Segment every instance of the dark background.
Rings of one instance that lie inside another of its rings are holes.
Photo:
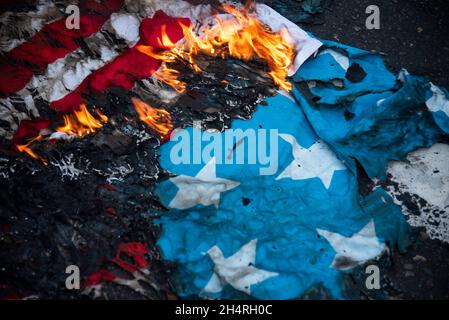
[[[426,76],[437,84],[449,88],[449,1],[445,0],[332,0],[324,3],[321,21],[302,25],[305,30],[313,32],[316,36],[336,41],[367,50],[382,53],[387,64],[395,71],[405,68],[411,73]],[[368,5],[376,5],[380,8],[381,30],[366,30],[365,21],[368,16],[365,12]]]
[[[412,74],[424,75],[438,85],[449,88],[449,0],[321,0],[322,7],[305,22],[300,23],[301,27],[321,38],[335,41],[381,54],[390,68],[395,71],[405,68]],[[416,244],[405,254],[395,254],[386,280],[390,283],[390,299],[449,299],[449,245],[429,239],[424,232],[420,232]],[[380,8],[381,30],[367,30],[365,26],[367,15],[365,11],[368,5],[376,5]],[[277,10],[276,6],[285,6],[291,15],[295,15],[299,6],[300,0],[259,0],[270,5]],[[21,10],[33,4],[34,0],[0,0],[0,11],[15,9]],[[187,0],[193,3],[218,3],[213,0]]]

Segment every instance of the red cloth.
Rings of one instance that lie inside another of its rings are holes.
[[[149,251],[145,243],[137,242],[130,242],[126,243],[120,242],[116,254],[111,260],[124,270],[128,272],[133,273],[139,270],[147,268],[149,265],[149,263],[145,256]],[[101,269],[94,273],[89,275],[85,280],[84,287],[94,286],[100,284],[104,282],[111,282],[118,278],[117,276],[105,269]],[[123,257],[124,255],[132,259],[133,263],[124,260]]]
[[[104,282],[111,282],[113,281],[118,277],[116,276],[110,272],[104,269],[100,269],[100,270],[94,273],[89,275],[86,279],[84,285],[84,287],[88,287],[98,285]]]
[[[51,103],[51,107],[62,112],[68,112],[79,106],[82,101],[82,94],[88,92],[100,92],[112,87],[119,87],[129,91],[133,86],[135,81],[147,78],[153,74],[161,66],[161,61],[148,56],[137,50],[137,45],[150,45],[161,50],[168,49],[167,47],[158,45],[157,38],[161,39],[162,32],[165,31],[172,42],[175,43],[183,38],[183,32],[180,23],[186,25],[190,25],[190,20],[187,18],[171,18],[162,11],[157,11],[154,16],[143,20],[140,26],[141,39],[134,47],[130,48],[111,62],[90,75],[82,82],[78,88],[66,96],[59,100]]]
[[[33,36],[31,40],[16,47],[0,59],[0,93],[6,97],[24,88],[30,80],[34,72],[42,72],[49,64],[73,51],[79,47],[80,39],[87,37],[100,30],[103,24],[109,19],[110,15],[121,7],[123,0],[107,0],[102,3],[98,3],[94,0],[86,0],[80,6],[80,29],[74,29],[70,30],[65,27],[66,17],[46,25],[43,29]]]
[[[39,135],[39,132],[42,130],[50,127],[51,123],[50,119],[46,118],[38,118],[31,120],[21,120],[19,127],[14,136],[12,141],[13,145],[24,144],[26,139],[33,138]]]
[[[160,67],[161,61],[150,57],[137,50],[137,45],[152,45],[159,50],[168,49],[158,45],[157,37],[161,37],[163,29],[174,44],[183,37],[181,23],[187,26],[191,24],[189,18],[174,18],[170,17],[161,11],[157,11],[153,18],[144,19],[141,24],[140,28],[141,38],[138,44],[134,47],[130,48],[111,62],[90,75],[73,91],[61,99],[51,103],[51,107],[62,112],[69,112],[79,107],[83,100],[82,95],[89,92],[100,92],[112,87],[120,87],[128,90],[132,88],[136,80],[144,79],[150,76]],[[35,124],[29,120],[22,121],[13,139],[13,144],[21,144],[25,139],[34,137],[38,135],[40,130],[49,127],[50,123],[48,119],[37,119]],[[14,84],[15,78],[6,81],[2,76],[0,83],[0,88],[3,88],[4,81],[16,86],[23,85],[19,76],[16,83]],[[22,77],[32,77],[32,72],[25,68],[21,72],[25,73]],[[19,69],[15,68],[17,77]],[[107,3],[119,0],[111,0]],[[14,70],[14,66],[9,66]],[[87,3],[92,4],[89,0]]]

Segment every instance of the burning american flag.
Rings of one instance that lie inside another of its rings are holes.
[[[173,298],[288,299],[307,297],[313,288],[321,288],[329,298],[349,298],[357,290],[347,276],[369,264],[388,269],[388,256],[405,251],[413,239],[411,226],[425,226],[433,237],[448,241],[448,225],[432,226],[409,218],[400,198],[410,185],[394,183],[404,173],[391,161],[399,161],[421,148],[437,148],[446,155],[449,129],[449,105],[447,91],[404,70],[394,76],[377,55],[330,41],[315,38],[265,4],[222,1],[210,4],[165,0],[39,1],[22,10],[3,12],[0,17],[0,134],[1,138],[0,173],[3,203],[0,219],[3,294],[7,297],[113,297],[114,285],[127,288],[130,298],[169,299]],[[83,280],[78,294],[64,288],[65,267],[71,265],[78,266]],[[78,8],[79,27],[69,28],[67,6]]]

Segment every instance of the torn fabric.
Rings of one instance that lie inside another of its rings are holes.
[[[408,242],[408,227],[400,210],[383,190],[379,189],[365,198],[359,195],[356,174],[349,170],[314,132],[299,106],[289,98],[279,95],[268,100],[268,106],[260,106],[250,121],[235,120],[231,129],[251,130],[260,128],[278,130],[276,137],[269,144],[279,143],[278,170],[269,175],[261,175],[259,170],[266,166],[261,164],[225,164],[229,154],[243,152],[246,160],[256,151],[255,145],[240,144],[234,149],[225,149],[225,133],[207,133],[206,141],[223,141],[224,154],[211,154],[210,160],[197,165],[172,163],[173,153],[180,152],[176,142],[195,137],[196,128],[188,128],[179,132],[168,142],[161,147],[161,166],[176,176],[160,184],[157,191],[165,205],[172,210],[159,219],[164,231],[159,241],[163,257],[180,265],[176,280],[182,289],[179,293],[184,297],[205,296],[235,299],[253,297],[261,299],[298,299],[315,285],[323,284],[336,299],[345,297],[342,287],[342,272],[379,256],[385,251],[386,243],[404,249]],[[189,151],[188,157],[211,151],[206,142]],[[249,262],[250,266],[231,262],[237,257]],[[180,178],[190,183],[177,183]]]
[[[315,58],[309,59],[298,71],[294,78],[296,88],[293,93],[314,130],[337,154],[339,158],[345,162],[352,171],[356,171],[356,161],[360,163],[370,177],[385,178],[388,161],[401,160],[409,153],[419,148],[431,146],[449,133],[448,120],[448,96],[446,91],[437,87],[423,78],[410,75],[404,70],[396,77],[385,67],[381,58],[368,52],[331,42],[326,43]],[[354,72],[359,72],[358,77],[352,78]]]

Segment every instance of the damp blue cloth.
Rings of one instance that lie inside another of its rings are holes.
[[[260,169],[268,166],[261,164],[220,164],[215,159],[216,177],[240,184],[231,189],[220,193],[219,206],[188,203],[189,208],[173,208],[160,219],[163,231],[159,243],[164,258],[179,264],[176,278],[180,288],[179,293],[183,297],[208,296],[224,298],[240,298],[249,296],[260,299],[291,299],[301,297],[309,288],[321,283],[337,298],[344,298],[341,288],[341,267],[354,265],[376,257],[382,250],[385,241],[390,241],[394,245],[406,246],[408,229],[400,210],[381,189],[366,199],[359,196],[356,176],[333,154],[313,131],[303,113],[296,103],[281,95],[267,99],[268,106],[260,106],[250,121],[235,120],[232,124],[233,129],[278,129],[278,170],[270,175],[260,175]],[[228,279],[222,289],[209,292],[205,289],[213,277],[216,266],[207,252],[216,245],[225,258],[232,256],[252,240],[257,240],[254,267],[276,275],[259,282],[255,280],[247,291],[234,289],[232,277],[238,277],[238,271]],[[161,147],[161,164],[163,168],[176,175],[195,177],[211,162],[206,159],[199,165],[174,164],[172,160],[173,154],[181,140],[176,138]],[[358,262],[358,253],[350,252],[333,266],[337,251],[343,250],[322,236],[318,230],[325,230],[349,239],[369,225],[374,220],[374,233],[348,244],[349,250],[373,251],[373,255],[364,257]],[[197,192],[198,187],[204,191],[216,187],[213,182],[204,181],[191,182],[189,186],[178,186],[170,179],[158,185],[159,196],[167,207],[176,206],[172,200],[183,193],[181,189],[188,188],[187,197]],[[305,173],[303,178],[295,180],[288,177],[280,178],[294,160],[293,150],[297,146],[305,153],[310,153],[309,159],[297,173]],[[321,161],[326,165],[311,175],[306,174],[310,168]],[[197,129],[187,128],[181,135],[192,137]],[[207,143],[195,150],[191,149],[191,157],[206,148]],[[241,144],[238,148],[245,148],[245,155],[254,151]],[[226,133],[215,133],[210,136],[222,135]],[[221,156],[211,153],[217,160]]]
[[[401,160],[410,152],[422,147],[429,147],[449,132],[449,105],[447,91],[437,87],[422,77],[413,76],[403,69],[397,77],[387,70],[379,56],[333,42],[324,41],[324,45],[315,59],[310,59],[302,66],[294,77],[296,87],[293,93],[314,130],[354,172],[357,160],[370,177],[384,179],[389,160]],[[355,64],[367,75],[355,83],[347,78]]]
[[[447,91],[437,87],[422,78],[412,76],[403,70],[397,77],[387,70],[380,57],[364,51],[324,40],[324,45],[316,57],[309,59],[292,78],[295,86],[291,96],[282,94],[267,99],[267,106],[259,105],[251,120],[236,120],[232,122],[233,132],[203,132],[195,127],[177,131],[170,141],[160,147],[160,165],[174,176],[158,184],[157,191],[162,202],[169,209],[158,221],[162,227],[162,233],[158,243],[164,258],[178,265],[174,280],[178,294],[183,297],[209,297],[233,299],[249,298],[264,299],[301,299],[312,287],[323,286],[333,298],[342,299],[347,297],[343,275],[356,266],[375,260],[385,252],[387,246],[404,250],[410,242],[410,230],[400,209],[383,189],[377,188],[365,197],[359,193],[356,164],[360,163],[370,177],[385,177],[388,161],[403,159],[406,154],[418,148],[430,146],[447,133],[449,128]]]

